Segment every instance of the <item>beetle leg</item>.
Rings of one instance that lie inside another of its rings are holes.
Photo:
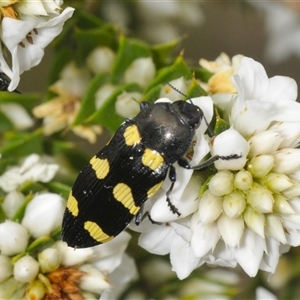
[[[178,160],[178,164],[182,167],[186,169],[200,170],[204,169],[216,161],[220,159],[223,160],[228,160],[241,158],[242,157],[241,153],[240,155],[236,154],[232,154],[227,156],[223,156],[217,155],[213,156],[206,161],[200,164],[195,166],[191,166],[186,158],[182,158]]]
[[[171,185],[169,189],[166,193],[166,200],[170,209],[172,212],[173,213],[178,215],[178,218],[181,214],[176,207],[176,206],[173,205],[169,197],[173,189],[174,185],[176,181],[176,170],[174,166],[172,165],[170,165],[169,176],[170,182],[171,180]]]
[[[138,226],[144,219],[147,212],[144,215],[144,206],[143,204],[135,217],[135,224]]]
[[[144,214],[144,205],[142,205],[142,206],[135,218],[135,223],[138,227],[142,221],[147,217],[148,217],[151,223],[154,224],[158,225],[162,225],[164,223],[154,221],[151,217],[149,211],[146,211]]]

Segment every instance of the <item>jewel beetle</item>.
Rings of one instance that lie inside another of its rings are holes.
[[[182,167],[189,169],[202,169],[218,159],[232,159],[241,157],[235,154],[228,156],[214,156],[204,163],[198,166],[191,166],[184,156],[190,147],[196,130],[203,118],[207,122],[201,109],[190,101],[179,100],[172,103],[166,102],[151,103],[145,102],[140,103],[140,112],[132,119],[126,119],[121,125],[106,146],[96,154],[80,172],[69,195],[62,225],[62,239],[70,246],[76,248],[85,248],[104,243],[112,239],[125,229],[135,216],[136,224],[141,223],[143,203],[159,190],[168,175],[172,184],[166,194],[166,200],[172,212],[180,217],[180,213],[172,203],[170,197],[171,192],[176,179],[176,171],[173,165],[176,161]]]

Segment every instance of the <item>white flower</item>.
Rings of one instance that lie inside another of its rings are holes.
[[[26,229],[21,225],[15,222],[8,220],[3,223],[0,224],[0,246],[1,254],[6,255],[14,255],[19,253],[25,251],[26,248],[28,244],[29,235]]]
[[[184,94],[187,92],[187,88],[186,83],[183,77],[180,77],[180,78],[170,81],[170,85],[166,85],[161,89],[159,97],[162,98],[167,98],[170,100],[175,101],[183,98],[179,95],[177,91],[172,88],[172,87],[176,87],[176,89]]]
[[[21,167],[13,167],[0,176],[0,187],[6,192],[10,192],[15,190],[23,184],[28,181],[32,181],[37,182],[37,181],[46,182],[50,181],[54,176],[59,167],[58,165],[52,164],[42,163],[39,155],[33,154],[26,158],[24,162]]]
[[[42,272],[47,273],[53,271],[59,267],[61,261],[59,251],[55,248],[46,248],[46,249],[39,253],[38,255],[38,259],[40,266]]]
[[[18,260],[14,265],[14,275],[15,279],[21,282],[30,282],[34,280],[38,273],[39,269],[39,265],[37,261],[32,257],[28,255],[26,255]]]
[[[102,85],[97,91],[95,94],[95,108],[98,109],[102,107],[108,97],[112,95],[112,93],[116,90],[116,86],[113,85],[109,83]]]
[[[10,260],[7,256],[3,255],[0,255],[0,267],[1,271],[0,276],[0,283],[2,282],[11,276],[13,272],[13,266]]]
[[[67,244],[61,241],[57,241],[54,245],[53,247],[56,248],[61,256],[61,265],[69,267],[72,266],[81,264],[91,258],[93,254],[93,250],[92,248],[88,248],[78,249],[74,250],[74,248],[68,247]]]
[[[125,118],[132,118],[137,115],[137,114],[140,110],[139,102],[138,101],[142,98],[142,94],[138,92],[123,92],[123,93],[119,95],[115,104],[115,107],[116,113]]]
[[[13,218],[15,214],[23,203],[24,203],[25,197],[24,195],[16,190],[13,190],[6,195],[2,204],[1,205],[2,208],[8,218]]]
[[[91,71],[95,74],[109,73],[112,69],[116,54],[109,48],[107,47],[97,47],[89,54],[86,60],[87,66]]]
[[[128,244],[131,237],[127,232],[121,232],[119,235],[109,242],[92,248],[94,252],[94,254],[88,261],[98,268],[102,272],[107,273],[111,273],[122,264],[123,256]]]
[[[249,276],[255,276],[259,269],[274,273],[280,256],[287,246],[300,246],[300,166],[299,162],[300,150],[296,148],[299,143],[299,132],[295,129],[300,127],[300,104],[296,102],[297,88],[294,80],[286,77],[276,76],[269,79],[263,67],[257,61],[244,57],[241,62],[233,81],[238,94],[212,96],[224,111],[224,117],[231,128],[222,132],[209,143],[204,136],[205,128],[196,133],[197,141],[193,148],[194,153],[191,165],[197,165],[210,150],[212,155],[242,155],[237,159],[225,159],[214,162],[217,173],[196,172],[199,179],[195,179],[195,172],[175,166],[178,176],[170,197],[172,203],[181,212],[188,211],[179,217],[168,211],[165,192],[158,192],[153,198],[154,204],[151,208],[151,201],[146,205],[154,221],[167,222],[166,225],[132,226],[135,230],[143,232],[139,240],[140,245],[150,252],[162,255],[169,254],[172,267],[180,279],[185,278],[196,268],[204,264],[234,267],[239,264]],[[192,98],[194,104],[199,105],[204,111],[209,123],[211,114]],[[167,179],[163,187],[166,191],[171,186]],[[192,189],[198,180],[198,187],[193,195]],[[207,183],[198,194],[204,181]]]
[[[5,58],[6,53],[0,52],[0,69],[12,80],[7,90],[12,91],[17,88],[20,79],[20,75],[25,71],[39,64],[44,54],[44,48],[61,32],[64,22],[72,16],[74,9],[69,7],[59,14],[60,8],[52,1],[53,3],[42,1],[35,2],[33,5],[31,1],[24,1],[18,4],[17,3],[15,16],[4,16],[1,21],[1,28],[0,39],[10,53],[11,57],[11,67]],[[16,19],[17,14],[21,19]],[[20,13],[18,13],[18,8],[20,9]]]
[[[277,300],[277,297],[274,295],[269,291],[262,287],[258,287],[256,290],[256,300]]]
[[[111,284],[107,281],[106,276],[94,267],[91,265],[86,264],[79,267],[79,270],[84,272],[85,273],[82,277],[80,281],[80,288],[84,290],[99,294],[105,290],[111,288]]]
[[[18,130],[23,130],[31,127],[34,125],[34,121],[25,109],[24,107],[16,103],[2,103],[0,106],[0,111],[13,123],[14,127]]]
[[[37,238],[45,235],[49,235],[52,231],[58,228],[61,224],[65,208],[65,203],[64,199],[60,196],[56,194],[50,193],[46,193],[34,197],[31,202],[27,205],[24,217],[23,216],[22,224],[30,233],[33,237]]]
[[[135,82],[139,84],[141,87],[145,88],[150,82],[154,77],[156,72],[156,68],[153,61],[151,57],[148,57],[144,58],[139,58],[135,60],[130,64],[126,70],[124,75],[124,79],[125,83]]]
[[[241,60],[244,57],[241,55],[235,55],[231,61],[229,57],[226,53],[221,53],[217,59],[213,61],[208,61],[202,58],[201,58],[199,62],[200,66],[211,72],[213,74],[208,81],[207,84],[202,84],[207,91],[211,93],[236,93],[236,87],[232,84],[231,79],[234,74],[236,74],[238,68]]]

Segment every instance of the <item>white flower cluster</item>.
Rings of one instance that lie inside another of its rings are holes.
[[[147,204],[152,219],[166,225],[154,225],[145,220],[139,227],[131,226],[134,230],[142,232],[138,243],[149,252],[161,255],[169,254],[172,267],[180,279],[186,278],[193,270],[204,264],[233,267],[239,264],[249,276],[255,276],[260,269],[274,274],[280,255],[292,246],[298,246],[300,242],[300,151],[297,147],[300,141],[300,104],[296,102],[297,86],[293,79],[281,76],[268,77],[262,65],[250,58],[240,56],[238,69],[235,63],[231,78],[237,93],[224,92],[215,93],[210,96],[192,99],[193,103],[202,109],[209,123],[213,114],[213,104],[217,104],[223,111],[223,117],[230,127],[210,141],[204,134],[206,126],[203,122],[196,134],[196,141],[191,165],[197,165],[207,154],[224,156],[234,154],[242,155],[239,159],[215,161],[216,173],[187,170],[176,166],[177,180],[170,196],[172,204],[181,212],[181,216],[173,215],[167,204],[165,194],[171,184],[167,178],[162,190],[153,197]],[[182,78],[170,83],[185,93],[185,83]],[[175,101],[168,87],[160,94]]]
[[[61,31],[65,21],[72,16],[74,9],[69,7],[62,11],[60,7],[63,1],[57,0],[45,1],[39,0],[35,1],[27,0],[20,1],[14,0],[0,0],[0,14],[1,18],[0,33],[0,40],[1,44],[0,51],[0,71],[6,74],[11,80],[8,90],[12,91],[16,89],[20,79],[20,75],[25,71],[39,64],[44,54],[44,49]],[[7,59],[9,53],[11,59]]]
[[[46,296],[62,298],[66,295],[79,295],[89,299],[99,299],[100,293],[102,299],[114,298],[123,290],[126,284],[136,276],[136,268],[133,260],[124,253],[131,237],[125,231],[112,241],[99,247],[74,250],[52,234],[59,232],[66,204],[64,199],[59,195],[53,193],[45,192],[25,197],[18,189],[27,182],[48,182],[52,180],[58,169],[58,165],[41,162],[39,155],[33,154],[27,158],[21,166],[8,169],[0,178],[0,188],[7,193],[1,206],[7,218],[4,222],[0,223],[0,299],[21,299],[25,295],[31,299],[42,299]],[[22,207],[26,207],[23,218],[19,213]],[[21,216],[21,220],[16,219],[16,215]],[[64,286],[69,288],[64,290]],[[57,294],[60,290],[64,291]]]

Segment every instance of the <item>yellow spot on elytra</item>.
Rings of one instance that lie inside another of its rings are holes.
[[[113,239],[114,237],[115,236],[110,236],[104,233],[100,226],[98,225],[94,222],[90,221],[86,221],[84,224],[85,231],[86,230],[87,230],[93,239],[94,239],[100,243],[104,243],[109,241]]]
[[[164,160],[164,158],[157,152],[153,150],[146,148],[144,152],[142,158],[142,164],[148,167],[154,171],[158,169],[163,166]]]
[[[131,188],[127,185],[123,183],[120,183],[116,185],[113,190],[113,194],[116,200],[120,202],[129,210],[132,215],[136,215],[140,209],[140,207],[135,205],[133,196],[131,190]]]
[[[126,145],[131,146],[136,144],[140,142],[141,138],[138,128],[136,125],[132,125],[127,127],[124,133],[124,137]]]
[[[161,187],[163,183],[163,181],[159,183],[150,188],[147,192],[147,194],[148,198],[152,197]]]
[[[98,179],[104,179],[107,175],[109,172],[110,168],[109,163],[107,159],[101,159],[95,156],[90,160],[90,163],[95,172]]]
[[[69,195],[69,197],[67,203],[67,207],[68,209],[74,217],[77,217],[79,212],[78,206],[78,202],[74,196],[72,194],[72,190]]]

